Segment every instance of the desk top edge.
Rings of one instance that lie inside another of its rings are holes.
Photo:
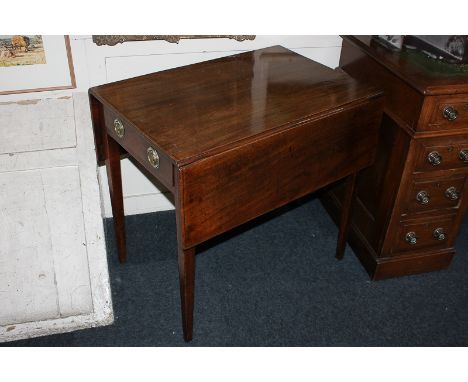
[[[436,73],[425,72],[423,67],[403,57],[404,52],[394,51],[372,40],[372,36],[368,35],[344,35],[341,37],[362,50],[392,73],[403,80],[420,93],[425,96],[450,95],[464,93],[468,93],[468,75],[464,74],[444,75],[442,72],[439,77]],[[427,61],[433,64],[435,61],[427,56]]]

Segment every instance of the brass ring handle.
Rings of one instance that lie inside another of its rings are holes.
[[[415,233],[416,232],[408,232],[405,237],[406,242],[407,242],[411,245],[413,245],[417,244],[417,237]]]
[[[442,157],[437,151],[433,151],[428,154],[427,159],[429,162],[430,163],[434,166],[440,165],[442,162]]]
[[[150,146],[147,150],[147,156],[148,160],[152,167],[157,168],[155,169],[159,168],[160,162],[159,156],[156,150],[151,147]]]
[[[468,162],[468,149],[462,149],[459,153],[459,158],[464,162]]]
[[[460,195],[460,194],[455,187],[451,186],[453,187],[446,188],[448,189],[445,192],[445,196],[450,200],[454,201],[459,199]]]
[[[443,113],[443,117],[449,121],[453,121],[457,119],[458,115],[458,112],[455,108],[451,106],[448,106],[444,108]]]
[[[424,205],[429,203],[430,199],[430,198],[427,192],[425,191],[421,191],[416,195],[416,199],[420,204]]]
[[[123,138],[123,137],[125,133],[125,129],[123,124],[120,120],[116,118],[114,121],[113,126],[114,124],[114,130],[116,134],[119,138]]]
[[[433,233],[433,237],[437,240],[441,241],[445,240],[446,236],[445,232],[443,228],[436,228]]]

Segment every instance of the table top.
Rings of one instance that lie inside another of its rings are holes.
[[[90,92],[107,107],[111,108],[153,142],[177,163],[187,163],[265,134],[338,111],[348,104],[381,95],[380,91],[370,85],[358,83],[340,69],[334,70],[279,46],[262,49],[128,79],[91,88]]]
[[[467,65],[450,64],[435,60],[430,58],[418,51],[401,51],[393,50],[376,41],[369,35],[367,36],[343,36],[343,38],[349,41],[357,46],[383,65],[389,70],[424,95],[438,95],[464,93],[468,92],[468,71],[466,70]],[[465,70],[461,70],[462,66]]]

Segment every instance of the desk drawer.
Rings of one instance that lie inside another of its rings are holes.
[[[455,221],[456,215],[450,215],[452,216],[437,218],[433,218],[423,221],[414,222],[416,221],[401,222],[397,231],[397,236],[394,241],[395,245],[392,249],[392,253],[406,251],[413,251],[422,248],[429,247],[433,247],[434,249],[447,247],[451,246],[456,236],[456,232]]]
[[[432,97],[428,98],[425,104],[425,108],[428,110],[426,119],[421,121],[420,128],[423,130],[433,131],[438,130],[453,130],[468,129],[468,95],[464,94],[460,96],[442,97]]]
[[[468,170],[468,135],[457,136],[432,139],[419,140],[415,143],[416,147],[416,157],[415,172],[421,172],[450,169],[465,168]]]
[[[169,158],[156,146],[135,129],[133,125],[112,111],[104,109],[104,119],[107,132],[134,158],[147,170],[153,175],[165,186],[172,190],[174,189],[173,165]]]
[[[442,209],[454,209],[459,206],[465,183],[466,176],[462,175],[452,176],[452,177],[424,179],[413,179],[408,189],[404,206],[401,214],[406,215],[414,213],[422,213]]]

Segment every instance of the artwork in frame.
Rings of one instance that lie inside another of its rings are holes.
[[[69,37],[57,35],[50,36],[46,35],[0,35],[0,95],[53,90],[70,89],[76,87]]]
[[[42,36],[38,35],[0,35],[0,67],[4,67],[26,65],[46,64],[45,54],[43,46]]]

